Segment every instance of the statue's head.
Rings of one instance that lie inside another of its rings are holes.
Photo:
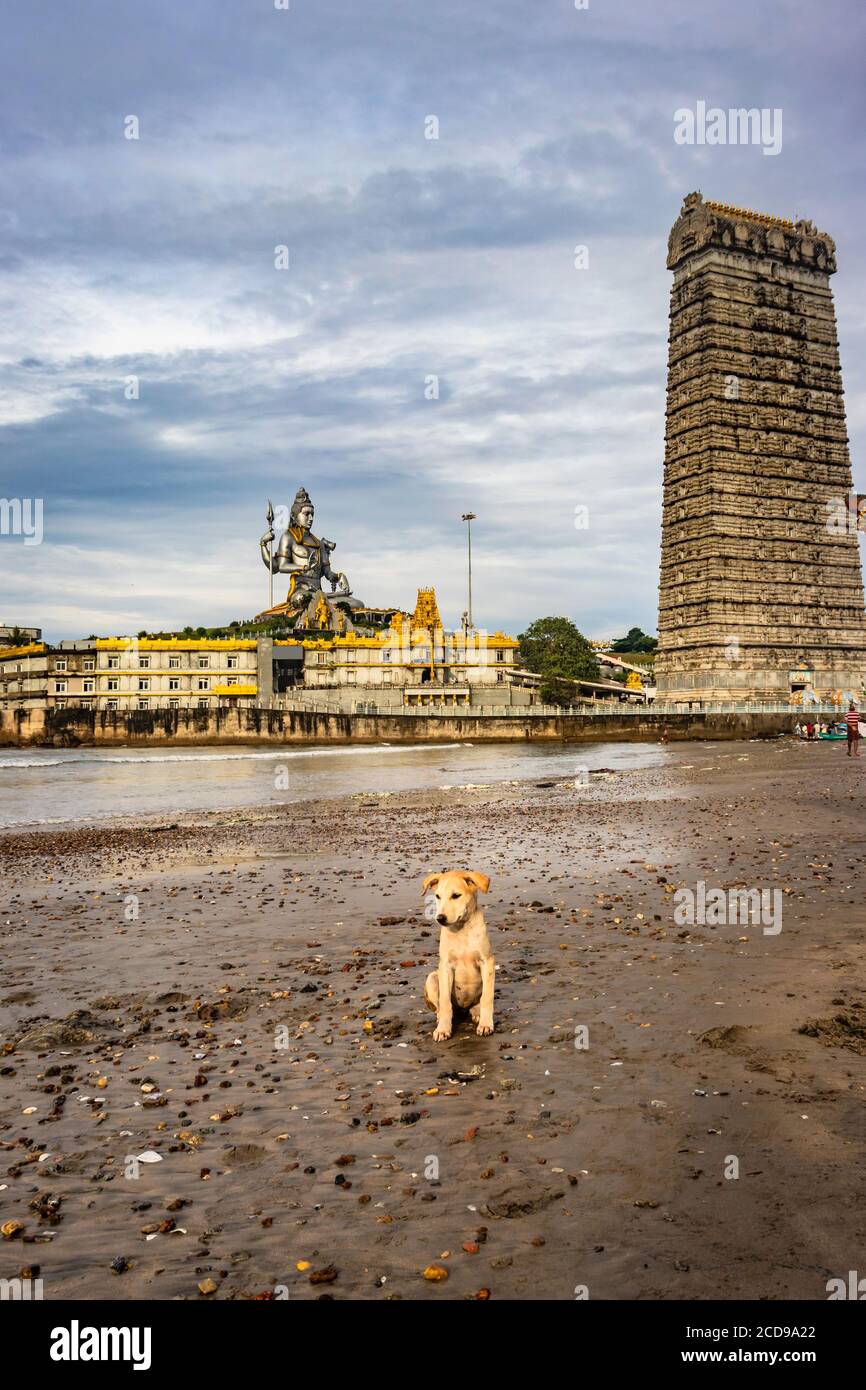
[[[292,507],[290,517],[291,526],[301,526],[305,529],[309,529],[312,525],[314,514],[314,507],[306,490],[302,486],[296,494]]]

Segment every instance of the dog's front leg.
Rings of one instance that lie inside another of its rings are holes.
[[[454,972],[447,960],[440,960],[438,971],[438,1000],[437,1023],[433,1034],[434,1040],[439,1041],[447,1040],[451,1036],[453,1020],[452,992],[453,988]]]
[[[480,1035],[488,1035],[494,1031],[493,1011],[495,970],[495,959],[493,955],[489,955],[481,960],[482,987],[477,1028],[476,1032]]]

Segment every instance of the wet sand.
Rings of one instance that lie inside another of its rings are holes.
[[[46,1298],[571,1299],[582,1285],[593,1299],[826,1299],[826,1280],[862,1268],[866,1074],[866,763],[846,759],[842,747],[775,743],[720,744],[674,766],[594,776],[588,788],[564,782],[371,796],[257,812],[0,837],[3,874],[0,1094],[0,1221],[0,1278],[38,1270]],[[492,879],[485,910],[498,963],[495,1034],[482,1040],[465,1023],[446,1044],[434,1044],[421,990],[436,957],[438,929],[425,920],[419,885],[426,872],[454,866],[483,869]],[[708,885],[779,888],[784,927],[676,925],[674,889]],[[448,1279],[424,1279],[431,1264],[448,1270]],[[588,1048],[574,1046],[578,1028],[588,1028]]]

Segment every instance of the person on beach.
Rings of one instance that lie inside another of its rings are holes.
[[[846,717],[847,741],[847,756],[859,757],[859,743],[860,739],[859,716],[856,706],[853,701],[849,705]]]

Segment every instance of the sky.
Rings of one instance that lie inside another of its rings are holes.
[[[519,632],[538,615],[567,614],[591,638],[656,627],[670,271],[665,266],[667,236],[687,192],[788,217],[809,217],[836,239],[839,271],[834,280],[855,484],[866,492],[866,281],[863,72],[866,7],[858,0],[799,1],[555,0],[288,0],[42,0],[0,0],[0,496],[42,502],[42,544],[0,534],[0,621],[42,626],[49,640],[226,623],[267,606],[267,573],[258,553],[268,499],[285,508],[303,485],[316,505],[316,532],[337,542],[333,560],[364,603],[412,609],[418,586],[435,585],[447,627],[466,606],[466,530],[460,515],[473,510],[473,608],[477,626]],[[675,111],[708,107],[782,110],[782,146],[678,144]]]

